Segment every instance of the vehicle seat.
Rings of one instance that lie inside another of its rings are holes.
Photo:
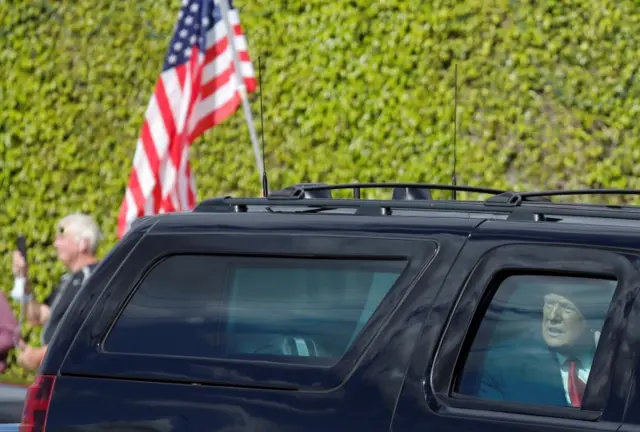
[[[313,339],[293,336],[280,336],[272,339],[267,343],[262,346],[257,347],[253,352],[255,354],[266,354],[284,356],[317,357],[330,357],[329,353],[317,344]]]

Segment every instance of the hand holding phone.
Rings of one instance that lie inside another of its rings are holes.
[[[21,330],[24,319],[25,311],[25,304],[30,296],[25,292],[27,287],[27,248],[25,236],[21,234],[18,238],[17,243],[17,251],[14,252],[13,262],[14,282],[14,287],[10,294],[13,299],[20,302],[20,314],[17,326],[14,333],[14,344],[17,348],[21,346],[22,339]]]
[[[18,237],[17,242],[17,248],[23,257],[26,262],[27,259],[27,250],[26,237],[22,234],[21,233]]]
[[[27,267],[27,250],[26,239],[24,235],[19,235],[17,243],[17,249],[14,253],[13,260],[14,286],[13,290],[11,292],[11,297],[15,300],[23,302],[27,293],[25,291],[26,287]]]
[[[17,242],[17,249],[13,255],[13,263],[12,268],[14,277],[26,277],[27,269],[27,250],[26,239],[24,235],[19,235]]]

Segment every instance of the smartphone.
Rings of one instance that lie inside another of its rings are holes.
[[[18,348],[22,340],[22,331],[21,331],[24,319],[25,311],[25,304],[21,301],[20,309],[20,313],[19,317],[18,324],[15,329],[13,337],[14,346]],[[27,258],[27,248],[26,239],[24,235],[20,234],[17,240],[17,249],[22,255],[26,262]],[[24,277],[20,277],[15,279],[14,286],[14,290],[19,289],[20,292],[24,292],[26,282]]]
[[[21,233],[18,237],[17,242],[17,248],[20,253],[21,253],[25,260],[27,259],[27,250],[26,237],[22,234]]]

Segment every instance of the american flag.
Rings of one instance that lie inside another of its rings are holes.
[[[135,218],[146,215],[190,210],[196,205],[196,189],[189,159],[189,149],[193,141],[206,130],[215,126],[235,112],[241,102],[241,90],[234,65],[226,24],[219,5],[213,0],[183,0],[176,27],[165,59],[163,68],[146,111],[144,121],[133,160],[133,166],[118,218],[118,237],[122,238]],[[248,53],[247,42],[240,25],[239,14],[229,0],[228,21],[233,29],[235,45],[241,66],[241,73],[247,93],[255,92],[257,86],[254,69]]]

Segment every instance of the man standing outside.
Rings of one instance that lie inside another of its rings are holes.
[[[37,370],[45,356],[50,341],[64,315],[81,287],[87,280],[98,262],[96,252],[102,236],[96,222],[87,214],[75,213],[62,218],[56,226],[56,237],[54,243],[58,258],[69,271],[62,276],[59,284],[42,304],[33,299],[32,290],[28,276],[28,267],[21,253],[16,251],[13,256],[13,270],[14,276],[21,276],[26,279],[25,290],[26,297],[25,312],[26,319],[33,325],[43,326],[41,338],[41,347],[32,347],[21,342],[19,348],[18,363],[25,368],[32,370]]]

